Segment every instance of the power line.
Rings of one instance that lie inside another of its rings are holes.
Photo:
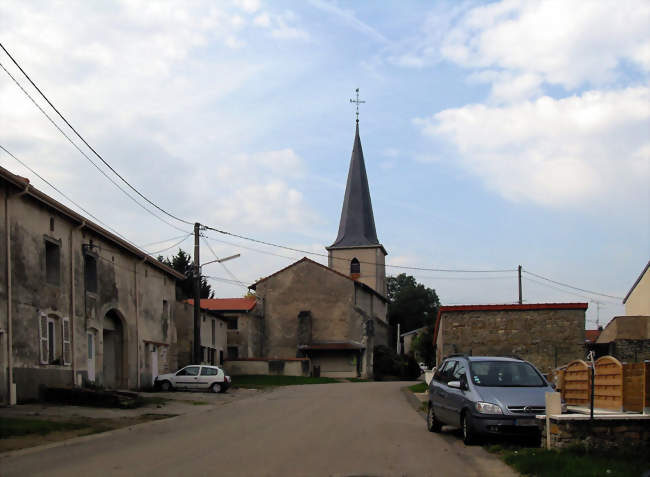
[[[182,238],[177,242],[170,246],[160,250],[152,252],[148,252],[148,254],[152,256],[169,250],[179,245],[189,238],[192,234],[188,234]]]
[[[215,228],[210,226],[204,225],[206,229],[222,234],[264,245],[301,253],[328,258],[330,255],[317,252],[285,246],[271,242],[264,241],[250,237]],[[425,271],[457,273],[496,273],[513,272],[517,269],[476,270],[466,269],[449,269],[437,268],[415,267],[395,265],[386,264],[385,267],[399,269]],[[361,263],[376,266],[376,263],[370,262],[358,261]],[[337,257],[330,257],[334,259],[347,260],[346,258]]]
[[[208,241],[203,237],[204,238],[204,242],[205,244],[211,252],[217,261],[232,278],[242,286],[248,289],[248,286],[247,286],[236,277],[220,259],[218,256],[211,247]]]
[[[95,168],[106,178],[118,188],[122,192],[144,210],[164,223],[177,230],[187,233],[188,232],[167,221],[150,210],[138,201],[109,176],[82,150],[79,147],[61,128],[33,98],[23,87],[11,73],[10,73],[0,61],[0,66],[5,72],[15,83],[50,122]]]
[[[104,164],[107,167],[132,190],[148,203],[166,215],[178,221],[190,225],[194,224],[178,217],[165,210],[149,199],[140,192],[133,186],[108,163],[80,134],[59,111],[35,83],[0,42],[0,47],[7,55],[15,65],[50,106],[65,123],[75,134]]]
[[[523,270],[524,273],[561,286],[580,291],[594,295],[602,296],[618,300],[624,300],[620,297],[606,294],[589,290],[577,287],[548,278],[534,273],[526,270]]]
[[[28,165],[17,157],[3,146],[0,143],[0,149],[18,162],[31,172],[67,200],[89,216],[120,237],[128,242],[128,239],[122,235],[110,226],[98,218],[68,196]]]
[[[571,295],[583,298],[589,300],[590,302],[594,302],[594,299],[590,296],[573,292],[551,285],[547,283],[543,282],[527,277],[522,277],[527,281],[551,289],[558,291],[562,293]]]
[[[177,240],[188,236],[189,232],[188,233],[188,234],[181,235],[179,236],[173,237],[163,240],[152,242],[145,244],[141,245],[139,248],[145,249],[147,247],[155,245],[167,243],[173,240]]]

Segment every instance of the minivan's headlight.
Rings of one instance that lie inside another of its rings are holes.
[[[489,414],[503,414],[502,409],[498,405],[490,403],[482,402],[477,402],[475,406],[477,411],[480,413]]]

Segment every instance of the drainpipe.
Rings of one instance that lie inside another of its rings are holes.
[[[137,370],[136,385],[138,390],[140,390],[141,384],[141,376],[140,353],[139,324],[139,303],[138,286],[137,267],[138,263],[144,264],[146,261],[146,257],[139,262],[136,261],[134,265],[134,278],[135,310],[136,340],[136,358],[137,364],[136,368]]]
[[[6,261],[6,274],[7,278],[6,285],[7,307],[7,355],[8,373],[7,377],[8,405],[16,405],[16,400],[15,391],[13,383],[13,361],[12,338],[12,295],[11,280],[12,276],[11,263],[11,239],[9,209],[9,189],[5,186],[5,219]]]
[[[70,233],[69,247],[70,259],[70,290],[71,288],[70,297],[71,302],[70,305],[70,326],[71,354],[72,374],[73,386],[77,386],[75,350],[75,326],[76,305],[75,282],[74,253],[74,248],[73,243],[75,232],[80,231],[85,225],[85,221],[83,220],[79,226],[71,228]]]

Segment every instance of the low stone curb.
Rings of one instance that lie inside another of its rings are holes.
[[[421,405],[420,399],[412,392],[409,390],[408,386],[401,389],[409,403],[414,409],[422,418],[426,420],[426,414],[420,409]]]

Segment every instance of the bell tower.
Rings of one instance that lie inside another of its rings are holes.
[[[326,248],[328,252],[328,263],[329,267],[369,286],[381,294],[386,295],[385,264],[386,251],[377,238],[368,182],[359,132],[358,107],[359,101],[357,88],[357,99],[350,101],[357,103],[357,111],[356,130],[342,209],[338,233],[337,237],[333,244]]]

